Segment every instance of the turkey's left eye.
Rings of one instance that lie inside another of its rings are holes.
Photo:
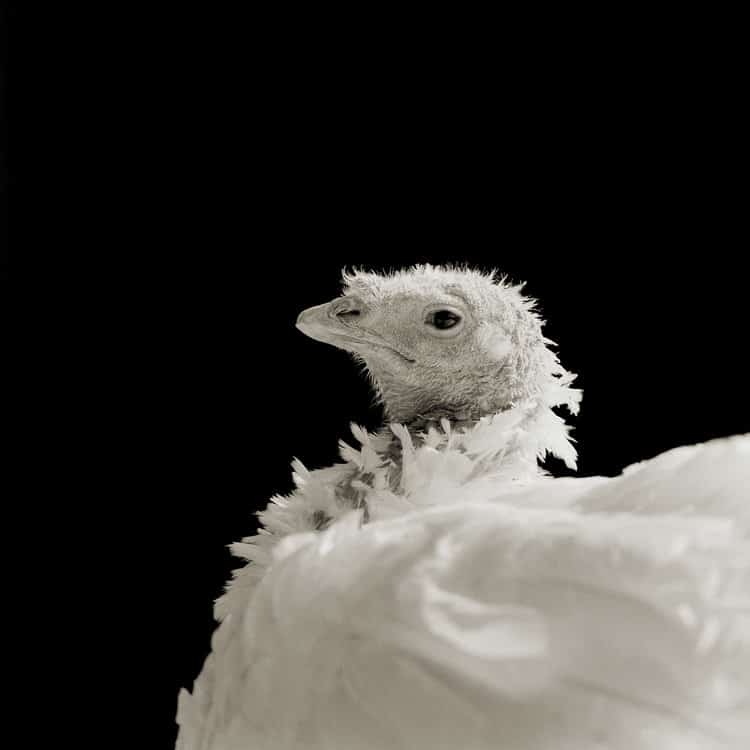
[[[447,330],[453,328],[459,324],[461,320],[461,316],[449,310],[438,310],[431,313],[428,318],[427,322],[439,330]]]

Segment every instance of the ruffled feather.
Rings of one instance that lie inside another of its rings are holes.
[[[750,743],[750,485],[750,435],[676,450],[626,470],[619,478],[511,480],[492,471],[474,476],[466,463],[481,462],[484,428],[512,436],[499,465],[510,456],[520,422],[505,416],[470,433],[435,432],[419,446],[396,427],[405,463],[397,492],[388,486],[366,492],[371,521],[364,523],[364,509],[344,511],[325,531],[287,534],[270,547],[268,566],[236,600],[214,638],[214,652],[191,697],[183,693],[180,706],[181,750],[305,749],[465,748],[655,750],[744,750]],[[314,492],[316,472],[300,473],[299,492]],[[358,436],[382,457],[383,441],[363,433]],[[509,464],[519,471],[519,451]]]

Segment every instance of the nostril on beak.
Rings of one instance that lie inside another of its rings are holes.
[[[344,321],[359,317],[362,313],[362,305],[356,301],[351,299],[346,299],[338,302],[331,310],[332,315],[341,320]]]

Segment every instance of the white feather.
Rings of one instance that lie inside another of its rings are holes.
[[[750,435],[679,449],[631,467],[618,478],[549,479],[531,471],[541,445],[565,456],[567,435],[554,420],[527,404],[513,412],[482,420],[472,431],[435,431],[420,445],[399,425],[392,428],[404,452],[404,466],[397,488],[390,479],[389,439],[354,432],[363,447],[346,452],[350,463],[311,473],[296,465],[298,493],[271,505],[264,515],[273,533],[245,541],[237,550],[254,560],[239,573],[218,610],[224,619],[213,640],[213,651],[191,695],[180,694],[178,750],[366,750],[447,748],[527,750],[745,750],[750,738]],[[363,490],[371,521],[363,525],[363,511],[343,507],[330,489],[348,472],[362,469],[365,449],[372,452],[366,463],[376,474]],[[339,514],[323,533],[298,533],[311,504]]]

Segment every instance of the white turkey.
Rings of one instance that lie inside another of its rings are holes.
[[[343,296],[302,313],[297,326],[308,336],[352,352],[366,367],[384,407],[389,424],[374,435],[352,425],[356,445],[341,444],[342,463],[312,472],[294,462],[296,490],[290,497],[275,497],[261,514],[261,532],[234,545],[234,553],[247,560],[215,607],[219,624],[209,656],[191,694],[179,694],[177,750],[746,750],[750,745],[750,434],[677,449],[626,469],[620,477],[552,478],[538,466],[548,453],[574,468],[577,455],[557,406],[576,413],[581,395],[543,336],[541,320],[520,288],[474,270],[422,266],[388,275],[361,273],[345,276]]]

